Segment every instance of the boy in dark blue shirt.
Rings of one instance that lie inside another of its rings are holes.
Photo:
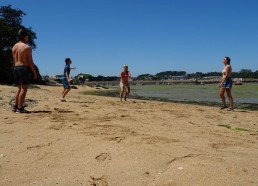
[[[62,96],[61,101],[63,102],[67,101],[65,99],[66,94],[70,91],[71,87],[70,89],[70,70],[74,69],[76,68],[70,68],[70,64],[72,64],[72,62],[70,58],[66,58],[65,61],[66,65],[65,66],[63,75],[62,80],[62,82],[64,89],[62,93]]]

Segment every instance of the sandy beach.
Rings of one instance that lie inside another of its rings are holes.
[[[125,102],[120,102],[119,98],[115,98],[83,95],[83,91],[91,90],[95,88],[78,86],[78,89],[72,89],[66,97],[67,102],[60,102],[62,87],[38,85],[28,90],[26,101],[31,114],[17,114],[12,112],[10,104],[17,87],[0,85],[0,186],[27,185],[58,185],[71,186],[75,185],[112,186],[147,186],[151,185],[166,186],[215,186],[219,185],[226,186],[241,186],[258,185],[258,111],[235,110],[234,112],[221,111],[216,107],[137,100],[129,99]]]

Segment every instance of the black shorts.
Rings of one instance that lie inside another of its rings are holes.
[[[14,80],[16,85],[28,85],[29,83],[29,70],[27,66],[15,66],[14,69]]]

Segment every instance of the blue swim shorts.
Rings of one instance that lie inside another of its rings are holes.
[[[70,85],[69,85],[66,77],[63,77],[61,78],[63,86],[65,89],[70,89]]]
[[[233,82],[231,78],[227,78],[222,84],[222,88],[232,88],[233,84]]]

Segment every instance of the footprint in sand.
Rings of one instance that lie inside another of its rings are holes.
[[[126,138],[124,137],[114,137],[113,140],[114,140],[118,143],[119,143]]]
[[[172,139],[158,136],[152,136],[148,137],[143,137],[142,136],[141,141],[147,144],[162,144],[173,143],[178,142],[180,141],[176,139]]]
[[[103,176],[99,178],[94,178],[96,177],[90,176],[91,181],[90,179],[89,183],[90,181],[90,185],[95,186],[108,186],[109,185],[107,179],[108,181],[108,176],[107,175],[103,175]]]
[[[61,123],[57,124],[53,124],[47,128],[50,129],[59,130],[63,128],[65,125],[64,123]]]
[[[95,157],[95,158],[98,162],[102,162],[106,160],[111,160],[111,157],[109,153],[101,153],[101,154]]]
[[[6,121],[5,124],[13,124],[15,122],[13,121]]]
[[[55,111],[59,113],[69,113],[74,112],[69,110],[64,109],[54,108]]]
[[[129,115],[121,115],[121,117],[129,117]]]
[[[5,134],[3,133],[9,134],[15,132],[11,130],[1,129],[0,130],[0,134]]]
[[[49,146],[53,143],[51,142],[50,142],[46,144],[41,144],[33,146],[29,146],[28,145],[27,150],[36,149],[44,147]]]
[[[123,140],[125,140],[125,137],[110,137],[112,138],[107,138],[107,140],[116,141],[118,143],[119,143]]]
[[[232,143],[221,142],[217,142],[219,143],[214,143],[210,144],[211,147],[215,149],[223,149],[233,146],[239,145],[241,143],[236,143],[230,142]]]

